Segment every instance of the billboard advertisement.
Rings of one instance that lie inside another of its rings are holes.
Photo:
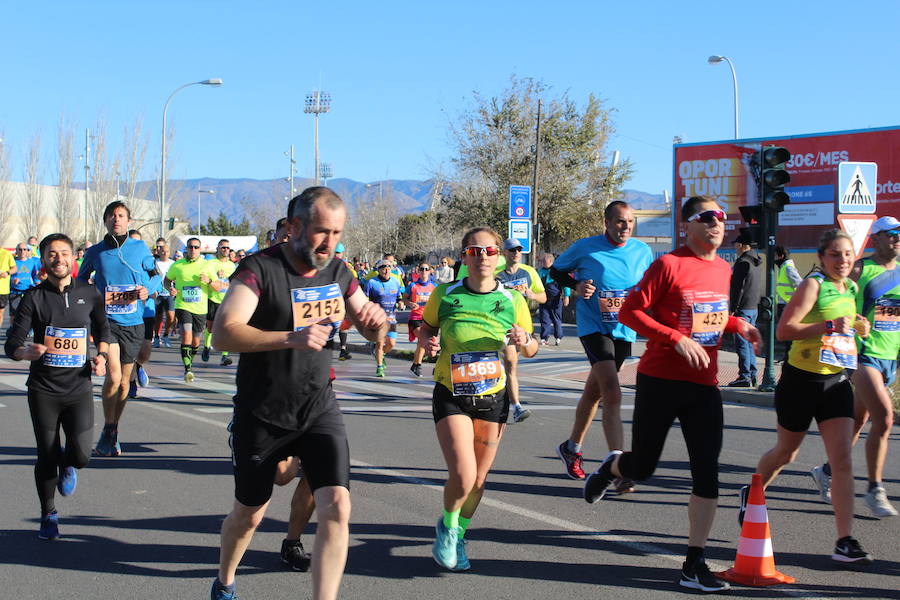
[[[875,191],[878,216],[892,215],[900,219],[900,127],[885,128],[770,138],[747,139],[722,142],[679,144],[674,145],[674,188],[679,207],[692,195],[712,196],[728,214],[726,246],[734,236],[732,232],[743,225],[738,206],[756,204],[759,175],[759,151],[761,147],[772,145],[785,147],[792,155],[786,167],[792,179],[785,189],[792,201],[779,216],[777,243],[792,249],[814,249],[824,228],[838,227],[837,217],[838,199],[843,190],[838,190],[838,165],[845,161],[877,163],[877,183]],[[675,219],[678,236],[675,245],[681,245],[684,240],[680,225],[680,214],[676,211]]]

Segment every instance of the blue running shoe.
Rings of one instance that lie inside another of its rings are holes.
[[[58,515],[56,511],[53,511],[42,518],[38,535],[39,539],[48,540],[54,540],[59,538],[58,519]]]
[[[99,456],[106,457],[113,456],[113,444],[109,433],[104,430],[101,433],[95,448],[92,453],[95,456]]]
[[[76,488],[77,482],[77,470],[72,466],[64,467],[60,466],[57,488],[59,492],[62,496],[69,496],[73,494]]]
[[[457,528],[449,529],[444,525],[442,518],[439,518],[436,525],[436,538],[433,545],[432,554],[435,560],[439,565],[452,570],[457,566],[457,549],[459,536]]]
[[[136,369],[136,378],[137,382],[140,387],[147,387],[149,384],[149,377],[145,370],[143,366],[137,364]]]
[[[470,569],[471,567],[466,551],[467,542],[463,537],[459,537],[456,548],[457,564],[452,570],[457,571],[465,571]]]
[[[152,343],[152,348],[157,349],[161,347],[160,337],[155,337]]]
[[[234,591],[230,592],[227,591],[218,585],[218,579],[215,579],[211,587],[210,594],[210,600],[240,600]]]
[[[121,447],[118,438],[118,432],[117,430],[110,433],[111,446],[112,450],[111,456],[120,456],[122,453]]]

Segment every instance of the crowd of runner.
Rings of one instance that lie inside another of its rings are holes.
[[[178,334],[185,382],[193,382],[196,354],[205,362],[217,351],[225,368],[239,352],[230,436],[235,499],[222,528],[219,572],[210,590],[211,599],[234,599],[236,569],[267,509],[274,486],[297,482],[281,557],[292,569],[312,571],[313,598],[336,598],[348,555],[350,511],[348,439],[333,387],[332,348],[342,361],[352,358],[347,333],[354,326],[369,342],[377,377],[383,377],[398,337],[398,312],[409,309],[406,335],[416,346],[409,371],[418,379],[426,359],[434,360],[433,419],[448,473],[431,553],[439,566],[455,572],[471,569],[466,539],[507,422],[522,422],[531,414],[519,397],[518,362],[563,339],[562,311],[574,297],[577,332],[590,368],[569,436],[555,448],[567,476],[584,482],[583,499],[594,504],[612,491],[623,495],[653,475],[674,420],[681,422],[692,476],[687,547],[678,584],[710,593],[730,588],[707,568],[703,555],[718,503],[724,410],[717,380],[717,354],[725,333],[734,333],[758,349],[760,331],[728,306],[732,269],[717,253],[724,240],[726,214],[712,198],[692,196],[681,208],[685,245],[654,260],[650,247],[633,237],[634,215],[628,204],[615,200],[604,209],[604,233],[577,241],[558,256],[542,255],[539,271],[523,263],[522,243],[483,226],[465,232],[459,258],[417,263],[407,273],[390,253],[373,263],[346,259],[341,237],[347,216],[343,200],[327,187],[310,187],[291,201],[264,249],[250,254],[221,238],[212,257],[202,257],[200,238],[187,238],[183,255],[176,257],[163,237],[150,249],[131,228],[130,209],[118,200],[105,207],[103,240],[80,249],[62,232],[16,244],[15,255],[0,249],[0,311],[12,311],[4,352],[11,360],[30,361],[28,400],[37,446],[35,477],[41,518],[38,536],[49,541],[60,537],[55,495],[70,496],[89,458],[121,455],[120,425],[128,399],[150,383],[148,363],[153,348],[169,347]],[[893,414],[890,392],[900,345],[900,220],[882,216],[870,229],[875,254],[857,262],[849,236],[837,230],[824,231],[818,250],[819,267],[804,278],[779,277],[778,339],[791,342],[775,393],[776,439],[756,467],[765,487],[792,461],[815,418],[828,459],[810,473],[823,501],[833,505],[837,538],[831,557],[839,564],[865,565],[875,560],[852,535],[854,494],[851,450],[867,420],[872,422],[865,444],[868,485],[864,501],[876,518],[895,516],[882,481]],[[648,341],[639,363],[629,450],[622,425],[619,372],[638,334]],[[609,453],[594,473],[584,473],[582,447],[598,409]],[[102,431],[91,449],[94,423],[91,376],[102,377]],[[305,553],[299,538],[314,512],[318,520],[313,553]],[[532,312],[540,312],[541,335],[533,335]],[[743,488],[739,521],[743,521],[749,491]]]

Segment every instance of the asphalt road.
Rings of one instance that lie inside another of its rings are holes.
[[[668,598],[683,592],[675,583],[686,543],[690,475],[683,440],[675,425],[656,474],[633,494],[588,505],[581,498],[581,483],[566,478],[553,448],[568,435],[587,364],[581,353],[569,346],[544,348],[537,358],[521,363],[523,397],[534,413],[530,420],[508,427],[482,503],[467,535],[472,571],[454,574],[440,569],[429,555],[445,472],[430,414],[430,365],[421,380],[410,376],[407,361],[389,360],[387,379],[375,379],[373,359],[356,353],[352,361],[336,363],[338,395],[351,438],[353,511],[349,557],[341,597],[374,599],[469,598]],[[157,351],[150,366],[151,384],[126,410],[120,429],[124,453],[122,457],[95,459],[82,471],[75,496],[57,499],[62,539],[52,543],[36,538],[39,511],[33,481],[34,441],[24,395],[25,365],[0,358],[0,463],[3,472],[0,506],[0,598],[41,599],[58,597],[102,599],[205,598],[217,568],[219,525],[231,506],[233,489],[226,440],[234,369],[199,363],[194,384],[182,383],[177,350]],[[855,534],[878,561],[864,572],[836,570],[829,557],[835,537],[831,508],[820,502],[807,472],[824,457],[820,438],[813,431],[796,459],[768,491],[768,508],[778,569],[797,578],[797,584],[759,589],[738,587],[729,595],[764,598],[900,598],[900,519],[872,519],[861,498],[864,487],[862,447],[854,452],[858,496]],[[720,507],[706,555],[713,569],[731,567],[740,533],[736,522],[737,488],[748,482],[759,456],[774,443],[774,412],[766,408],[729,403],[726,407],[725,446],[722,453]],[[238,572],[238,592],[243,599],[305,598],[310,596],[309,575],[284,570],[277,553],[284,534],[292,488],[276,490],[271,507]],[[900,435],[894,430],[885,481],[894,504],[900,506]],[[595,422],[584,451],[592,470],[605,453],[600,424]],[[624,418],[629,436],[632,394],[626,389]],[[95,421],[97,433],[103,422],[98,401]],[[311,547],[314,522],[302,539]]]

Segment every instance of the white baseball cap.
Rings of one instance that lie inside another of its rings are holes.
[[[881,232],[895,229],[900,230],[900,221],[892,216],[884,216],[877,219],[872,225],[870,231],[870,235],[874,235]]]

